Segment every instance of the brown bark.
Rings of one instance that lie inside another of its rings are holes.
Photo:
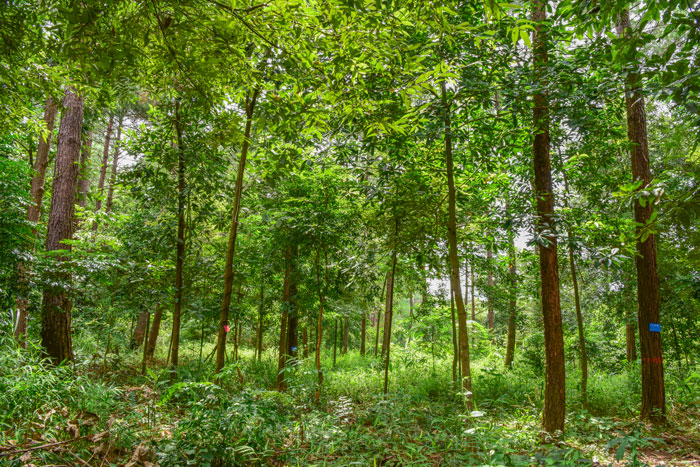
[[[283,295],[282,314],[280,330],[280,336],[278,360],[277,391],[286,391],[286,382],[284,377],[284,373],[287,359],[287,332],[288,312],[291,300],[291,250],[291,245],[285,249],[285,254],[286,266],[284,278]]]
[[[626,327],[626,350],[627,362],[630,363],[636,361],[637,357],[636,346],[636,332],[634,323],[627,323],[625,327]]]
[[[375,344],[374,355],[377,356],[378,354],[378,347],[381,317],[381,309],[378,309],[377,312],[376,330],[375,339]],[[383,283],[382,290],[380,297],[383,298],[385,297],[385,292],[387,280],[387,276],[386,275]]]
[[[153,359],[154,353],[156,347],[162,316],[162,306],[158,305],[154,314],[149,337],[148,342],[146,356],[147,360],[149,361]]]
[[[171,363],[172,367],[178,367],[179,351],[179,340],[183,294],[183,270],[185,255],[185,192],[186,188],[185,171],[184,148],[179,108],[179,104],[176,100],[175,105],[175,127],[177,138],[178,161],[177,178],[178,182],[177,189],[177,210],[178,216],[175,275],[175,299],[171,339],[172,346],[171,357]]]
[[[581,380],[581,392],[582,404],[584,408],[587,406],[587,392],[588,370],[588,364],[582,315],[576,269],[572,246],[569,244],[569,263],[574,293],[576,317],[577,321],[578,333],[580,350],[581,368],[582,373]]]
[[[346,354],[348,350],[349,340],[349,320],[346,316],[344,319],[343,329],[342,354]]]
[[[533,75],[538,87],[533,96],[533,112],[534,136],[533,147],[535,182],[535,195],[537,210],[537,220],[536,225],[538,236],[546,241],[546,245],[540,245],[540,271],[542,294],[542,306],[546,364],[545,375],[545,391],[543,415],[543,427],[545,431],[552,433],[558,430],[563,430],[566,410],[565,401],[565,366],[559,290],[559,277],[557,253],[557,240],[554,234],[554,199],[552,189],[549,132],[549,120],[548,97],[545,90],[548,61],[547,34],[543,29],[546,18],[546,1],[538,0],[533,3],[532,20],[535,24],[535,30],[533,34]]]
[[[288,356],[287,365],[296,363],[298,355],[298,312],[296,304],[297,291],[297,274],[296,270],[297,252],[297,245],[292,245],[289,258],[290,264],[290,274],[288,275],[289,285],[289,290],[288,301],[284,304],[288,309],[288,321],[287,328],[286,351]]]
[[[81,153],[78,184],[78,204],[84,209],[87,204],[87,198],[90,187],[89,169],[92,141],[92,132],[88,132],[83,142]]]
[[[305,359],[307,358],[309,353],[308,338],[308,328],[306,324],[302,327],[302,340],[303,358]]]
[[[487,322],[489,331],[495,329],[495,317],[493,300],[492,298],[494,282],[493,273],[491,268],[492,264],[493,254],[491,250],[487,248],[487,259],[489,271],[488,272],[488,281],[487,283],[489,291],[488,298],[488,315]]]
[[[219,373],[223,367],[225,359],[226,336],[225,327],[228,323],[234,277],[233,262],[235,255],[237,234],[244,174],[249,149],[253,115],[260,88],[256,88],[246,99],[245,111],[246,115],[246,121],[235,185],[234,205],[226,255],[224,275],[224,291],[217,338],[217,352],[215,374]]]
[[[118,172],[118,163],[121,146],[121,138],[123,121],[123,117],[120,116],[118,124],[116,141],[113,155],[112,168],[109,184],[108,194],[106,204],[106,212],[110,214],[112,207],[114,190]]]
[[[457,313],[459,344],[459,350],[462,372],[462,389],[464,393],[467,410],[473,410],[469,348],[469,338],[467,328],[467,316],[459,279],[459,262],[457,245],[456,208],[456,195],[452,153],[450,105],[448,103],[445,83],[444,80],[441,84],[443,110],[444,114],[445,153],[448,190],[448,225],[447,232],[449,251],[450,273],[451,285],[454,295]]]
[[[316,254],[316,259],[315,261],[317,286],[319,290],[319,306],[316,335],[315,363],[319,384],[314,400],[318,403],[320,396],[320,389],[323,383],[323,373],[321,367],[321,354],[323,330],[323,315],[325,300],[325,289],[328,283],[328,266],[327,253],[325,248],[325,244],[322,240],[322,248],[324,252],[325,262],[324,275],[325,279],[324,286],[321,285],[320,276],[319,253],[317,249]]]
[[[471,300],[471,317],[472,321],[476,321],[475,308],[475,285],[474,270],[474,266],[472,262],[470,269],[469,267],[470,277]]]
[[[104,193],[104,187],[106,179],[107,167],[109,156],[110,143],[114,120],[114,116],[110,115],[105,137],[103,155],[100,168],[100,176],[97,189],[97,197],[95,211],[98,212],[101,210]],[[92,228],[94,229],[97,227],[97,223]]]
[[[144,342],[147,324],[150,319],[150,315],[148,311],[143,311],[139,316],[137,322],[134,332],[133,337],[133,347],[139,347]]]
[[[363,356],[365,355],[366,347],[366,330],[367,318],[366,313],[363,312],[363,314],[361,320],[361,336],[360,351],[360,355]]]
[[[637,255],[635,259],[637,274],[638,312],[638,324],[642,365],[642,393],[641,418],[657,422],[665,420],[666,408],[661,333],[650,331],[650,324],[660,324],[659,299],[659,284],[657,272],[657,262],[655,240],[655,235],[650,235],[642,241],[643,230],[655,208],[649,200],[643,206],[637,198],[634,203],[634,217],[637,224]],[[633,181],[642,180],[639,190],[645,189],[652,181],[648,147],[648,141],[644,98],[640,88],[640,77],[636,69],[628,70],[625,86],[625,95],[627,116],[628,138],[631,144],[631,164]],[[630,27],[629,12],[625,10],[620,14],[617,27],[619,36],[623,36]]]
[[[452,339],[453,349],[452,372],[452,377],[453,383],[456,383],[458,375],[457,371],[459,362],[459,348],[457,340],[456,320],[455,315],[454,299],[454,295],[450,289],[450,301],[451,317]]]
[[[516,324],[517,302],[517,275],[514,236],[511,234],[510,243],[510,263],[509,267],[510,275],[510,288],[509,292],[510,296],[509,305],[509,313],[507,337],[505,364],[506,368],[511,368],[513,364],[515,344]]]
[[[393,295],[397,255],[395,246],[392,255],[392,262],[390,271],[387,277],[386,294],[385,315],[384,338],[383,349],[385,353],[384,382],[383,394],[386,394],[388,390],[388,371],[390,360],[391,326],[392,326],[393,308]],[[397,241],[395,237],[393,241]],[[398,226],[398,221],[395,222]]]
[[[63,242],[72,238],[74,207],[80,150],[80,143],[83,120],[83,98],[70,88],[65,91],[63,103],[64,110],[59,129],[54,173],[52,194],[46,241],[46,251],[63,250],[71,251],[71,245]],[[70,361],[73,357],[71,335],[71,316],[72,302],[63,285],[71,280],[71,274],[60,264],[69,260],[68,255],[62,254],[54,258],[56,264],[51,273],[52,277],[50,282],[62,284],[54,287],[46,287],[43,292],[41,342],[48,355],[56,365],[64,361]]]
[[[260,295],[260,302],[258,314],[258,320],[256,334],[256,350],[257,360],[261,361],[262,348],[263,330],[263,322],[264,300],[264,286],[261,280]]]
[[[34,171],[31,182],[30,194],[31,202],[27,210],[26,218],[30,223],[35,224],[39,221],[43,200],[45,180],[45,176],[49,161],[49,152],[58,108],[58,104],[53,98],[48,97],[43,118],[46,128],[46,133],[40,133],[36,156],[33,167]],[[21,347],[26,348],[27,325],[28,319],[27,312],[29,304],[28,291],[28,272],[25,265],[20,262],[18,268],[16,306],[18,311],[17,322],[14,333],[15,338]],[[36,227],[32,227],[31,249],[34,250],[37,231]]]
[[[144,346],[142,358],[142,363],[141,374],[143,375],[145,374],[148,358],[148,339],[149,335],[150,317],[150,313],[146,312],[147,314],[147,320],[145,332],[145,339],[146,344]]]

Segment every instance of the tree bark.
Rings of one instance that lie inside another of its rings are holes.
[[[259,86],[253,91],[252,95],[247,97],[245,106],[246,120],[244,134],[236,179],[234,205],[226,255],[224,275],[224,291],[217,338],[217,354],[215,368],[215,374],[219,373],[223,367],[225,359],[226,336],[225,327],[228,323],[234,276],[233,263],[235,255],[237,234],[245,167],[249,148],[253,116],[257,98],[260,92]]]
[[[284,374],[287,358],[287,333],[289,310],[291,299],[291,255],[291,246],[287,246],[285,250],[285,256],[286,266],[284,278],[283,294],[282,315],[280,329],[280,336],[278,360],[277,391],[286,391],[286,383]]]
[[[361,320],[361,336],[360,351],[360,355],[363,356],[365,355],[366,347],[366,326],[367,320],[366,313],[363,312]]]
[[[375,337],[375,347],[374,352],[375,358],[378,354],[378,349],[379,335],[381,316],[381,308],[377,312],[376,332]],[[385,281],[383,282],[382,291],[380,295],[381,299],[385,297],[385,292],[387,280],[387,276],[385,276]]]
[[[28,207],[26,218],[32,224],[36,224],[39,220],[43,202],[43,197],[45,190],[45,176],[49,161],[49,152],[58,108],[58,104],[53,98],[48,97],[43,118],[46,128],[46,133],[40,133],[36,156],[33,167],[34,171],[32,178],[30,191],[31,201]],[[18,287],[16,301],[16,306],[18,311],[17,324],[14,331],[15,338],[22,348],[26,348],[27,327],[28,319],[27,312],[29,304],[29,292],[28,287],[29,283],[28,272],[24,263],[20,262],[18,266],[18,275],[17,279]],[[36,226],[32,226],[31,249],[34,252],[37,232]]]
[[[260,295],[260,302],[258,314],[258,321],[256,333],[256,351],[257,361],[260,362],[261,360],[262,349],[263,327],[264,296],[264,284],[262,280],[262,276],[261,274]]]
[[[509,302],[509,313],[507,337],[505,364],[505,368],[511,368],[514,357],[516,326],[517,302],[517,275],[514,236],[510,235],[510,263],[509,267],[510,273],[510,288],[509,293],[510,297]]]
[[[321,367],[321,356],[323,329],[323,315],[325,300],[325,292],[328,282],[328,265],[327,254],[324,242],[322,240],[322,248],[324,253],[325,261],[324,273],[325,281],[323,286],[321,285],[320,276],[319,253],[317,249],[316,254],[316,260],[315,260],[317,284],[319,296],[319,307],[317,324],[316,337],[315,362],[319,385],[314,398],[315,402],[318,403],[320,396],[320,389],[323,383],[323,373]]]
[[[637,226],[637,255],[635,259],[637,273],[638,309],[638,325],[640,342],[642,374],[642,393],[641,418],[657,423],[665,420],[666,408],[661,333],[651,331],[650,324],[660,324],[659,299],[659,284],[657,272],[657,262],[655,240],[655,235],[650,235],[643,241],[641,236],[654,210],[653,203],[648,201],[643,206],[638,198],[634,202],[634,215]],[[652,183],[648,146],[648,141],[644,98],[640,88],[640,77],[636,69],[628,70],[625,86],[625,95],[627,116],[628,138],[631,144],[631,164],[633,181],[643,181],[638,190],[643,190]],[[630,27],[629,13],[625,9],[619,16],[617,28],[619,36],[624,36]],[[632,49],[632,55],[636,55],[636,51]]]
[[[146,357],[149,362],[153,359],[160,327],[162,316],[162,306],[158,305],[154,314],[147,346],[146,353]]]
[[[627,362],[630,363],[636,361],[637,357],[636,346],[636,332],[634,323],[627,323],[625,327],[626,327],[626,350]]]
[[[569,246],[569,262],[573,288],[574,292],[575,306],[579,340],[582,376],[581,377],[581,392],[582,404],[585,409],[587,406],[587,392],[588,370],[588,364],[582,315],[577,276],[573,251],[571,244]],[[569,240],[571,243],[571,238],[569,234]]]
[[[65,91],[63,103],[64,110],[59,129],[50,212],[49,217],[46,244],[46,251],[65,250],[70,253],[71,245],[63,242],[72,238],[74,207],[76,191],[84,106],[83,98],[70,88]],[[55,266],[52,270],[50,282],[59,285],[46,287],[43,292],[41,342],[51,360],[56,364],[73,359],[71,335],[71,317],[72,301],[64,286],[71,281],[71,274],[62,263],[68,262],[69,256],[64,253],[54,258]]]
[[[286,303],[288,310],[288,318],[286,347],[285,351],[289,357],[287,360],[287,365],[295,365],[297,361],[298,357],[298,312],[296,304],[297,292],[297,273],[296,268],[297,254],[298,250],[296,245],[292,245],[290,258],[289,291],[288,302]]]
[[[123,121],[123,117],[120,116],[118,124],[116,141],[113,155],[112,168],[109,184],[108,194],[106,204],[106,213],[110,213],[112,208],[114,190],[116,182],[118,171],[118,163],[119,155],[121,147],[121,138]]]
[[[90,187],[89,169],[92,143],[92,132],[88,132],[84,139],[81,152],[79,173],[78,186],[78,203],[83,209],[86,207],[88,194]]]
[[[178,180],[177,191],[177,206],[178,220],[176,254],[175,285],[175,299],[171,339],[172,344],[171,359],[171,367],[178,367],[179,351],[179,340],[183,294],[183,270],[185,255],[185,192],[186,188],[184,150],[179,108],[179,104],[176,100],[175,105],[175,128],[177,137],[178,153],[178,163],[177,176]]]
[[[106,179],[107,167],[109,156],[110,143],[114,120],[114,116],[110,115],[105,137],[103,155],[100,168],[100,176],[97,189],[97,197],[95,211],[98,212],[101,210],[104,193],[104,187]],[[93,227],[93,230],[97,228],[96,222]]]
[[[450,288],[450,301],[451,317],[452,339],[453,349],[452,372],[452,377],[453,383],[457,382],[458,375],[457,372],[459,361],[459,348],[457,340],[456,320],[455,315],[454,298],[454,294]]]
[[[344,320],[343,329],[343,339],[342,354],[346,354],[348,350],[349,340],[349,318],[345,316]]]
[[[543,414],[543,427],[545,431],[552,433],[558,430],[563,430],[566,410],[565,401],[565,366],[559,290],[559,277],[557,251],[557,241],[554,231],[554,199],[552,189],[549,132],[549,111],[548,97],[545,90],[548,65],[547,33],[543,30],[546,17],[546,1],[538,0],[533,3],[532,20],[535,24],[535,30],[533,34],[533,75],[538,87],[533,96],[533,112],[534,136],[533,147],[535,182],[535,195],[537,210],[537,219],[536,226],[539,238],[545,239],[546,244],[540,246],[540,272],[542,292],[542,306],[546,362],[545,379],[545,396]]]
[[[396,247],[394,244],[392,255],[390,274],[387,278],[386,292],[387,292],[386,300],[385,315],[384,338],[383,348],[385,352],[384,385],[383,391],[385,395],[388,390],[388,372],[390,359],[391,330],[393,314],[393,305],[394,285],[396,268],[397,254]],[[398,226],[398,220],[396,220],[396,227],[394,239],[394,243],[396,241]]]
[[[444,116],[445,156],[446,162],[448,189],[448,236],[451,285],[454,295],[457,312],[459,343],[459,350],[462,372],[462,389],[464,393],[467,410],[473,410],[469,348],[469,338],[467,328],[467,316],[459,279],[459,264],[457,244],[456,209],[456,193],[454,181],[454,174],[452,152],[450,106],[447,101],[445,81],[441,82],[442,102]]]
[[[487,283],[489,292],[488,295],[488,309],[487,324],[489,330],[494,330],[495,326],[495,317],[493,300],[492,296],[493,292],[494,282],[493,273],[491,268],[492,266],[493,252],[489,249],[487,249],[488,279]]]

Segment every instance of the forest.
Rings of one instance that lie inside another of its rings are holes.
[[[657,466],[700,466],[700,2],[594,0],[105,0],[4,0],[0,7],[0,465],[7,466]]]

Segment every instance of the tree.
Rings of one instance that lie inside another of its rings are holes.
[[[65,241],[72,239],[73,219],[83,118],[83,99],[74,88],[68,88],[65,93],[63,104],[64,110],[59,129],[55,168],[46,244],[47,252],[55,251],[54,258],[55,285],[46,286],[43,293],[41,341],[48,355],[55,364],[74,359],[71,336],[71,317],[72,301],[70,297],[69,284],[71,278],[70,271],[66,267],[71,249],[71,244]]]

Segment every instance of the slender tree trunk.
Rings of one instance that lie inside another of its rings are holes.
[[[558,430],[563,430],[566,410],[565,393],[565,366],[559,290],[559,277],[557,253],[557,240],[554,234],[554,201],[551,176],[550,157],[548,97],[545,90],[548,65],[547,34],[543,29],[546,18],[546,1],[538,0],[533,3],[532,20],[535,24],[535,30],[533,36],[533,74],[538,87],[533,97],[533,107],[534,139],[533,146],[537,219],[536,225],[538,237],[546,239],[547,245],[540,245],[540,268],[546,365],[545,386],[545,397],[543,415],[543,427],[545,431],[552,433]]]
[[[462,373],[462,388],[464,393],[467,410],[473,410],[469,348],[469,338],[467,328],[467,317],[459,279],[459,264],[457,244],[456,209],[456,193],[454,180],[452,152],[450,106],[447,101],[445,81],[441,85],[445,131],[445,152],[448,188],[448,237],[451,284],[454,295],[457,311],[459,345]]]
[[[26,217],[31,224],[36,224],[39,220],[43,202],[45,176],[49,161],[49,152],[58,108],[58,104],[53,98],[49,97],[46,104],[43,120],[46,126],[46,133],[40,134],[36,156],[33,167],[34,171],[32,178],[30,191],[31,201],[28,207]],[[18,290],[16,298],[17,316],[17,324],[14,331],[15,338],[21,347],[26,348],[27,328],[28,319],[27,312],[29,304],[29,292],[28,287],[29,283],[28,272],[24,263],[20,262],[18,266]],[[31,250],[34,252],[37,230],[34,225],[32,229]]]
[[[147,320],[144,341],[145,343],[143,353],[142,361],[141,374],[143,375],[145,374],[148,357],[148,345],[149,337],[150,317],[150,313],[148,313],[148,318]]]
[[[366,347],[366,326],[367,320],[366,313],[363,312],[361,320],[361,336],[360,351],[360,355],[363,356],[365,355]]]
[[[384,386],[383,388],[384,394],[387,394],[388,388],[388,373],[390,360],[391,331],[393,315],[393,304],[394,286],[396,269],[397,253],[396,246],[393,247],[390,275],[387,278],[387,283],[386,287],[387,291],[385,312],[384,340],[385,356],[384,379]],[[398,241],[397,240],[398,220],[396,220],[396,225],[395,229],[394,242]]]
[[[217,375],[223,367],[225,358],[226,336],[225,327],[228,323],[234,276],[233,263],[235,252],[242,192],[245,167],[250,141],[252,123],[256,102],[260,91],[259,87],[253,91],[252,96],[246,97],[246,121],[236,180],[233,212],[228,242],[224,274],[224,291],[217,338],[217,353],[215,369]]]
[[[411,337],[411,331],[413,323],[414,318],[413,314],[414,304],[412,291],[409,291],[409,322],[407,330],[406,348],[410,345]]]
[[[650,420],[655,423],[665,420],[666,408],[661,333],[653,331],[650,325],[660,323],[659,300],[659,284],[657,272],[657,261],[655,241],[655,235],[649,235],[644,239],[644,228],[654,211],[653,200],[647,200],[643,206],[638,198],[634,202],[634,215],[637,226],[637,255],[635,259],[637,273],[638,309],[638,324],[642,362],[642,395],[641,418]],[[628,137],[631,144],[631,162],[633,181],[643,181],[638,190],[644,190],[652,181],[652,177],[649,158],[647,129],[644,98],[641,92],[640,77],[636,69],[631,69],[626,73],[625,94],[627,115]],[[618,34],[623,37],[630,27],[629,12],[625,10],[619,15]]]
[[[451,317],[452,339],[453,349],[452,372],[452,377],[453,383],[457,383],[457,376],[458,378],[457,370],[459,362],[459,348],[457,340],[456,320],[455,315],[454,298],[454,294],[450,288],[450,299]]]
[[[346,354],[348,350],[349,342],[349,318],[345,316],[344,320],[343,329],[343,341],[342,354]]]
[[[258,314],[258,321],[256,333],[256,351],[257,361],[260,362],[261,360],[262,349],[263,327],[264,296],[264,284],[262,280],[262,275],[261,273],[260,296],[260,302]]]
[[[302,341],[303,357],[304,359],[308,358],[309,351],[308,340],[308,327],[305,323],[302,328]]]
[[[323,383],[323,373],[321,367],[321,358],[323,327],[323,315],[325,300],[325,287],[327,287],[328,281],[328,268],[327,253],[325,248],[325,244],[322,240],[322,248],[324,252],[325,262],[324,274],[325,282],[323,286],[321,285],[320,276],[319,253],[317,249],[316,254],[316,260],[315,260],[317,284],[319,295],[319,307],[317,324],[316,337],[315,362],[319,385],[314,398],[315,402],[318,403],[320,396],[320,389]]]
[[[471,315],[472,321],[476,321],[475,308],[475,285],[474,270],[474,266],[473,261],[470,268],[469,267],[470,275],[471,300]]]
[[[112,170],[109,183],[108,194],[106,204],[106,212],[109,213],[111,212],[113,201],[113,197],[118,171],[118,162],[121,145],[121,138],[123,121],[123,117],[120,117],[118,123],[117,134],[113,156],[112,166]]]
[[[83,141],[81,153],[78,184],[78,203],[83,209],[86,208],[88,194],[90,187],[90,183],[89,170],[91,150],[92,140],[92,132],[88,132]]]
[[[488,313],[487,324],[489,330],[494,330],[495,326],[495,319],[494,306],[492,297],[494,284],[494,281],[492,269],[492,264],[493,254],[489,247],[487,250],[488,276],[488,281],[487,283],[489,292],[488,297]]]
[[[184,150],[182,132],[179,109],[179,105],[176,100],[175,107],[175,128],[177,136],[178,152],[178,169],[177,204],[178,220],[176,254],[175,283],[175,299],[171,339],[172,344],[171,363],[172,367],[178,367],[179,351],[179,340],[181,320],[181,315],[183,295],[183,270],[185,255],[185,192],[186,188]]]
[[[510,297],[509,302],[509,313],[506,350],[505,363],[506,368],[511,368],[513,363],[515,346],[516,323],[517,303],[517,278],[516,259],[514,239],[514,235],[510,235],[510,263],[509,267],[510,273],[510,288],[509,293]]]
[[[83,98],[70,88],[65,91],[63,103],[64,110],[59,129],[51,202],[46,241],[46,251],[63,250],[72,251],[71,243],[63,243],[72,238],[74,208],[77,180],[84,106]],[[43,292],[41,342],[48,355],[55,364],[73,359],[71,335],[71,317],[72,301],[64,286],[73,278],[65,265],[70,256],[62,254],[54,259],[55,263],[51,271],[51,283],[60,285],[46,287]]]
[[[151,329],[150,334],[146,348],[146,357],[148,361],[152,361],[153,359],[161,324],[163,307],[159,304],[154,312],[153,321],[151,325]]]
[[[103,155],[100,168],[100,176],[97,189],[97,197],[95,211],[99,212],[101,209],[104,196],[104,187],[106,179],[107,167],[109,156],[110,143],[114,120],[114,116],[110,115],[105,137]],[[93,226],[93,230],[97,228],[96,222]]]
[[[289,276],[289,300],[287,304],[288,310],[288,317],[286,351],[291,361],[288,360],[287,364],[295,365],[298,358],[298,312],[296,304],[297,288],[297,273],[296,269],[297,253],[297,245],[291,246],[291,254],[290,258],[291,268]]]
[[[336,363],[337,345],[338,324],[338,320],[337,317],[334,321],[334,325],[333,346],[333,366],[335,367]]]
[[[291,276],[292,272],[291,255],[291,246],[287,246],[285,250],[285,256],[286,266],[284,278],[283,295],[282,313],[280,329],[280,336],[278,360],[277,391],[286,391],[286,383],[284,374],[287,360],[287,333],[289,310],[291,303]]]
[[[374,352],[375,358],[378,354],[378,347],[380,327],[381,315],[381,309],[379,309],[377,313],[376,331],[375,338],[375,347]],[[382,291],[380,297],[385,298],[385,290],[388,276],[385,276],[385,281],[383,282]]]
[[[626,327],[626,351],[627,361],[631,363],[632,362],[636,361],[637,357],[636,346],[636,327],[634,323],[628,322],[625,327]]]
[[[585,340],[583,322],[576,269],[574,256],[571,244],[571,238],[569,238],[569,262],[574,292],[576,317],[577,321],[581,363],[582,376],[581,377],[581,392],[582,404],[584,408],[587,406],[587,392],[588,370],[588,364]]]

